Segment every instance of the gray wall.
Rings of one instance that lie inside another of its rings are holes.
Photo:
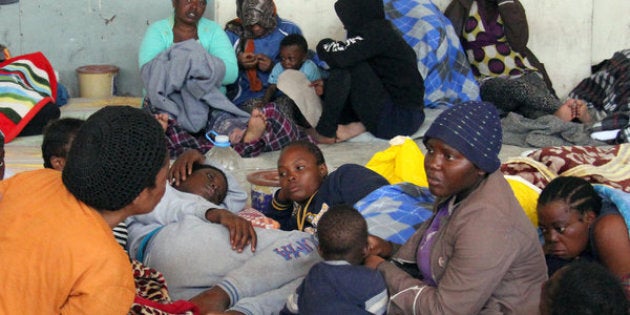
[[[114,64],[122,69],[118,77],[118,95],[140,96],[142,90],[137,63],[137,53],[140,42],[148,24],[172,14],[171,0],[21,0],[16,4],[0,5],[0,43],[7,45],[15,56],[41,50],[60,73],[62,83],[68,87],[72,96],[79,96],[75,68],[89,64]],[[563,97],[581,80],[589,74],[590,66],[612,56],[613,52],[630,47],[630,0],[521,0],[527,11],[530,33],[529,46],[545,64],[559,96]],[[334,0],[275,0],[280,15],[298,23],[302,29],[312,49],[321,38],[329,37],[339,39],[343,38],[344,31],[333,9]],[[223,24],[235,16],[235,0],[209,0],[205,16]],[[451,0],[433,0],[443,10]]]
[[[14,4],[0,5],[0,43],[8,47],[13,56],[39,51],[43,52],[60,75],[60,82],[66,86],[74,98],[78,96],[78,81],[75,68],[90,64],[112,64],[121,68],[117,80],[117,95],[140,96],[142,89],[137,62],[137,52],[147,26],[153,21],[164,18],[172,14],[171,0],[21,0]],[[213,1],[209,1],[205,15],[209,18],[213,16]]]

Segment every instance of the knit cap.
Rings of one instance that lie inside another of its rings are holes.
[[[498,156],[502,145],[502,131],[501,122],[497,111],[494,105],[488,102],[472,101],[460,103],[442,112],[432,124],[424,135],[423,142],[425,143],[431,138],[437,138],[458,151],[476,166],[488,173],[492,173],[498,169],[500,165],[500,161]]]
[[[145,188],[154,186],[157,174],[164,164],[167,152],[164,132],[155,118],[143,110],[127,106],[109,106],[101,109],[89,117],[77,133],[67,157],[67,161],[62,173],[63,182],[69,191],[81,201],[98,210],[118,210],[130,204]]]

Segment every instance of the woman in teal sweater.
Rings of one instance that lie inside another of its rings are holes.
[[[226,72],[222,82],[223,86],[233,83],[236,79],[238,75],[238,66],[236,57],[229,38],[220,25],[213,21],[203,17],[206,7],[206,0],[173,0],[174,13],[173,16],[153,23],[147,29],[139,50],[139,63],[140,69],[145,64],[151,60],[161,52],[167,49],[175,43],[194,38],[199,41],[209,54],[220,58],[225,64]],[[226,89],[222,89],[224,93]]]

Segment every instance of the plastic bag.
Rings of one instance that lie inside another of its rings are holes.
[[[389,141],[390,147],[386,150],[375,153],[365,166],[383,176],[392,184],[403,182],[409,182],[421,187],[428,187],[424,165],[424,155],[415,142],[411,138],[403,136],[398,136],[393,138]]]

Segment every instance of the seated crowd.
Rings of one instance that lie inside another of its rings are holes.
[[[297,24],[279,17],[273,0],[237,0],[237,17],[224,27],[204,17],[206,0],[172,0],[173,15],[148,26],[138,54],[145,95],[141,109],[125,106],[106,106],[85,120],[63,118],[46,125],[41,148],[45,169],[21,173],[0,181],[0,313],[59,314],[147,314],[478,314],[628,314],[630,294],[630,242],[628,220],[615,202],[601,196],[589,181],[572,176],[554,178],[540,193],[536,206],[537,226],[533,225],[502,172],[499,156],[503,143],[502,118],[513,112],[534,119],[548,114],[573,123],[592,123],[603,115],[578,98],[558,99],[543,66],[527,48],[527,23],[519,0],[453,0],[444,13],[455,27],[451,46],[469,59],[466,70],[479,89],[478,97],[465,96],[436,103],[447,104],[421,139],[426,149],[423,165],[432,200],[431,213],[401,245],[370,233],[369,223],[355,205],[391,183],[381,174],[362,165],[345,164],[330,172],[319,145],[349,140],[366,131],[381,139],[414,134],[425,121],[425,80],[418,67],[420,57],[387,17],[393,11],[380,0],[338,0],[333,7],[348,34],[345,40],[324,39],[310,52]],[[279,229],[263,228],[242,214],[248,195],[231,173],[203,156],[212,146],[211,133],[228,135],[232,147],[243,157],[254,157],[264,152],[281,151],[277,161],[280,188],[275,191],[265,219],[278,223]],[[151,271],[150,282],[160,285],[161,299],[145,290],[148,275],[137,270]],[[288,75],[300,76],[307,83],[300,87],[283,84]],[[319,100],[321,108],[312,110],[309,96]],[[502,54],[499,64],[486,56]]]

